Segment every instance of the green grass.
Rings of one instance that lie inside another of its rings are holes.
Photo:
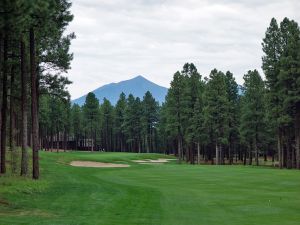
[[[157,225],[191,225],[195,224],[212,225],[251,225],[255,224],[262,225],[300,225],[300,171],[272,169],[265,167],[219,166],[178,165],[174,162],[161,165],[142,165],[131,162],[132,159],[157,158],[167,157],[156,154],[102,153],[85,153],[81,152],[59,153],[41,152],[41,180],[33,181],[28,178],[5,176],[0,177],[0,224],[7,225],[14,224],[70,224],[138,225],[150,224]],[[82,168],[69,166],[68,163],[73,160],[87,160],[109,162],[131,163],[131,168]]]

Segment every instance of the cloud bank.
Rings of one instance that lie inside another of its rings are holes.
[[[234,75],[238,83],[243,84],[243,76],[249,69],[259,69],[260,73],[262,53],[261,46],[262,39],[272,17],[275,17],[280,22],[285,16],[300,22],[300,1],[296,0],[268,0],[264,1],[254,0],[218,0],[214,1],[198,0],[111,0],[73,0],[72,12],[75,17],[68,30],[76,33],[77,38],[72,43],[71,50],[75,55],[68,76],[73,82],[69,89],[73,99],[95,89],[104,84],[128,79],[137,75],[142,75],[156,83],[168,87],[174,73],[182,68],[184,62],[193,62],[204,77],[214,68],[224,71],[230,70]]]

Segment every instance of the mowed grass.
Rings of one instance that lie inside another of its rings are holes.
[[[220,225],[224,224],[233,225],[251,225],[255,224],[268,225],[300,225],[300,171],[292,170],[282,170],[263,167],[192,165],[178,164],[174,161],[160,165],[141,165],[130,161],[134,159],[162,158],[167,156],[155,154],[105,153],[74,152],[60,153],[41,152],[41,180],[33,181],[28,178],[24,178],[5,176],[0,177],[0,224],[6,225],[15,224],[70,224],[136,225],[152,224],[173,225]],[[130,168],[87,168],[73,167],[68,164],[73,160],[85,160],[106,162],[129,163]]]

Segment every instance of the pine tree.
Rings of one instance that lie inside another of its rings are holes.
[[[280,89],[279,93],[282,99],[282,112],[280,116],[280,121],[285,128],[284,133],[285,131],[286,159],[286,163],[288,168],[292,168],[296,166],[300,170],[300,151],[299,147],[300,143],[300,85],[299,81],[300,77],[300,30],[298,25],[295,21],[284,18],[280,25],[282,51],[279,63],[280,69],[278,77],[278,85]],[[291,144],[291,143],[295,142],[295,152]]]
[[[83,114],[82,110],[80,106],[76,104],[73,104],[71,108],[71,123],[72,131],[75,142],[75,150],[80,150],[78,149],[79,145],[79,141],[82,135],[83,131]]]
[[[241,122],[241,132],[242,136],[247,144],[249,151],[249,164],[252,165],[252,154],[254,149],[255,157],[255,161],[256,165],[259,165],[259,146],[261,146],[264,138],[266,126],[265,123],[265,103],[264,99],[265,91],[264,83],[257,70],[249,71],[244,77],[244,83],[245,93],[243,97],[242,111]]]
[[[281,22],[279,28],[275,19],[272,19],[270,26],[267,30],[266,35],[263,41],[263,50],[265,54],[263,58],[263,69],[266,75],[269,99],[269,107],[272,117],[276,118],[274,127],[277,127],[277,140],[279,164],[280,167],[286,167],[290,168],[295,166],[300,167],[300,154],[299,145],[300,139],[299,110],[299,87],[298,83],[299,77],[299,38],[299,27],[297,23],[286,18]],[[295,149],[293,146],[292,142],[295,142]]]
[[[145,137],[146,152],[148,153],[152,151],[156,143],[154,142],[155,140],[154,136],[155,134],[156,128],[158,121],[158,102],[156,102],[152,95],[148,90],[143,97],[142,106],[142,119],[141,117],[143,129],[143,133]]]
[[[167,120],[167,124],[166,128],[172,137],[176,138],[177,142],[177,153],[178,155],[179,161],[180,163],[183,158],[183,118],[182,118],[184,111],[184,76],[179,73],[181,72],[176,72],[171,83],[170,88],[166,97]]]
[[[103,146],[106,151],[113,151],[113,141],[112,137],[113,133],[113,123],[114,119],[113,114],[113,107],[109,101],[105,98],[104,97],[103,102],[100,108],[100,113],[101,129]]]
[[[125,113],[126,105],[126,97],[124,93],[122,92],[120,95],[119,99],[115,107],[114,114],[114,127],[115,145],[116,150],[121,151],[125,151],[125,145],[126,139],[125,141],[124,133],[125,133],[123,128],[122,125],[124,122]]]
[[[184,77],[184,84],[183,97],[184,95],[183,102],[183,112],[182,116],[184,127],[183,125],[184,139],[186,142],[187,147],[186,152],[186,160],[193,164],[194,164],[194,148],[195,134],[193,130],[193,115],[195,107],[196,102],[199,96],[201,88],[201,76],[198,72],[197,69],[193,63],[186,63],[183,68],[182,72],[181,72]]]
[[[126,143],[128,144],[128,147],[129,151],[133,151],[133,146],[134,138],[133,140],[134,132],[133,125],[132,125],[134,122],[134,114],[133,109],[134,111],[134,105],[135,99],[132,94],[130,94],[127,99],[127,102],[124,115],[124,121],[122,125],[122,130],[123,128],[126,139]]]
[[[210,72],[210,74],[205,93],[206,108],[205,119],[206,124],[211,126],[210,128],[212,132],[212,138],[215,145],[216,151],[216,164],[224,164],[224,154],[223,147],[228,144],[229,128],[229,117],[228,119],[229,105],[228,94],[226,90],[226,78],[225,74],[215,69]]]
[[[236,147],[238,138],[239,113],[238,108],[238,103],[239,99],[238,94],[238,86],[232,73],[228,71],[227,71],[225,75],[226,77],[226,88],[228,96],[229,103],[228,114],[229,129],[228,146],[228,154],[229,164],[233,164],[233,154],[232,150],[237,148]]]
[[[88,132],[90,137],[91,143],[90,142],[91,151],[94,151],[94,149],[96,142],[96,130],[98,123],[97,117],[98,119],[99,117],[99,101],[96,97],[94,93],[90,92],[87,95],[85,103],[83,106],[83,112],[84,112],[86,128]]]

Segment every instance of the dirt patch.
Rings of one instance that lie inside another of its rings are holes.
[[[52,217],[52,218],[57,216],[49,212],[38,210],[9,210],[11,211],[1,212],[0,211],[0,216],[36,216],[49,218]]]
[[[162,163],[166,163],[170,161],[171,160],[177,160],[175,159],[168,159],[160,158],[155,160],[151,159],[137,160],[131,160],[134,162],[141,164],[149,164]]]
[[[119,168],[128,167],[131,165],[126,164],[122,164],[106,163],[101,162],[85,161],[73,161],[69,164],[72,166],[81,167],[87,167],[104,168]]]
[[[9,202],[3,199],[0,199],[0,204],[3,205],[9,205]]]

